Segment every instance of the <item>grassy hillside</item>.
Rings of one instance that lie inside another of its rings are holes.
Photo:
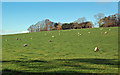
[[[3,73],[7,73],[6,72],[10,73],[10,71],[15,72],[22,72],[26,73],[30,72],[34,73],[47,72],[47,73],[54,72],[52,73],[60,72],[64,72],[68,73],[68,72],[72,73],[76,72],[85,73],[117,73],[118,71],[118,29],[117,27],[113,27],[111,28],[99,28],[87,29],[67,30],[60,30],[60,32],[58,31],[49,31],[37,32],[25,34],[8,35],[4,35],[2,38],[2,62],[3,60],[2,67]],[[98,52],[94,52],[94,48],[98,46],[99,50]],[[24,48],[24,44],[26,44],[29,46],[25,47]],[[78,31],[81,35],[79,37],[78,35]],[[106,34],[104,34],[104,32],[109,32]],[[22,40],[16,40],[16,38],[20,39]],[[49,42],[50,39],[53,42]],[[54,38],[51,36],[55,36]]]

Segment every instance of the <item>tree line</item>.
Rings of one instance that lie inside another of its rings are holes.
[[[117,14],[113,14],[115,15],[111,15],[107,17],[102,18],[98,21],[99,27],[111,27],[120,26],[120,17],[119,19],[120,16]]]
[[[120,26],[120,16],[117,14],[111,15],[107,17],[106,16],[105,17],[103,13],[99,13],[94,15],[95,20],[94,24],[90,21],[86,21],[86,18],[85,17],[79,18],[73,22],[69,23],[55,23],[51,21],[48,19],[41,21],[40,21],[34,25],[31,25],[27,30],[30,32],[47,31],[55,30],[59,30],[63,29],[61,30],[72,29],[77,29],[88,28],[92,28],[96,26],[99,26],[99,28],[102,27],[111,27]]]

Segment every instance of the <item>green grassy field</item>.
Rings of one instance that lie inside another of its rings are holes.
[[[43,72],[50,73],[117,73],[118,71],[118,27],[113,27],[111,28],[99,28],[86,29],[66,30],[60,30],[60,32],[56,31],[50,31],[36,32],[24,34],[8,35],[6,35],[2,36],[2,68],[3,74],[6,73],[10,74],[11,73],[21,72],[26,74],[29,73],[45,73]],[[99,50],[98,52],[94,52],[94,48],[98,46]],[[29,46],[25,47],[24,48],[24,44],[26,44]],[[78,36],[78,31],[81,35],[82,36]],[[106,34],[104,34],[104,32],[109,32]],[[16,40],[16,38],[20,39],[22,40]],[[49,42],[49,40],[52,40],[52,42]],[[55,36],[53,39],[52,36]],[[88,33],[89,31],[90,33],[90,34]],[[102,29],[104,30],[99,30]]]

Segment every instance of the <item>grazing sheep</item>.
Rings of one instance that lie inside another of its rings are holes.
[[[99,29],[102,30],[104,29]]]
[[[89,32],[88,32],[89,34],[91,33]]]
[[[56,36],[51,36],[54,38]]]
[[[106,35],[108,32],[105,32]]]
[[[15,39],[18,40],[18,38]]]
[[[9,41],[7,39],[4,41]]]
[[[79,31],[78,34],[80,34]]]
[[[109,31],[111,30],[110,28]]]
[[[99,50],[98,47],[95,47],[94,51],[97,52]]]
[[[31,37],[30,39],[32,39]]]
[[[52,42],[52,40],[49,40],[49,42]]]
[[[24,47],[29,46],[26,44],[24,44]]]
[[[78,34],[78,36],[81,36],[81,34]]]

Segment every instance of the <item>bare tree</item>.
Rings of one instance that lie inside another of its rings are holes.
[[[86,18],[84,17],[80,18],[78,18],[75,22],[74,20],[74,24],[76,22],[79,24],[86,21]]]
[[[97,13],[99,14],[95,14],[94,16],[95,20],[96,18],[95,25],[97,25],[99,20],[104,17],[104,14],[102,13]],[[100,28],[100,25],[99,26]]]

